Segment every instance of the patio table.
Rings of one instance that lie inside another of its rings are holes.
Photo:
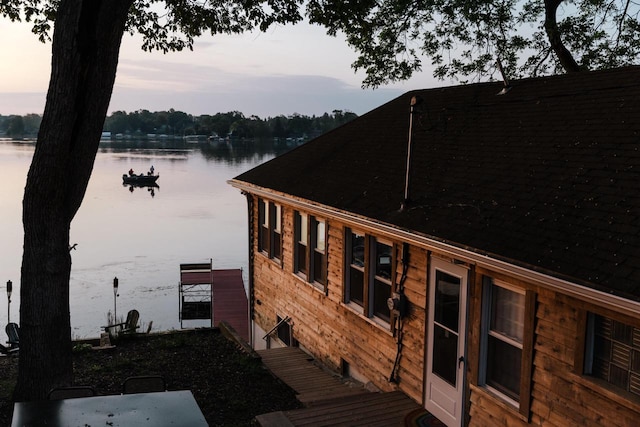
[[[12,423],[12,427],[50,426],[79,427],[93,426],[108,427],[135,427],[139,426],[176,427],[180,426],[189,427],[209,426],[208,425],[190,390],[147,393],[140,393],[121,395],[110,395],[47,401],[19,402],[15,403]]]

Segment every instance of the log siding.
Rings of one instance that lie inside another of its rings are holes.
[[[608,384],[583,374],[587,314],[592,312],[640,327],[640,318],[618,312],[555,290],[479,263],[470,263],[467,333],[467,375],[465,425],[476,426],[576,425],[593,426],[603,425],[620,426],[636,426],[640,415],[640,399],[621,392]],[[255,235],[251,238],[252,292],[254,297],[253,321],[266,332],[275,326],[276,316],[291,316],[293,334],[300,346],[333,371],[340,372],[346,362],[369,380],[372,385],[383,391],[400,390],[419,403],[424,403],[428,265],[431,256],[448,257],[435,247],[422,246],[411,241],[404,290],[410,309],[403,323],[403,348],[399,363],[397,384],[388,380],[397,356],[397,335],[393,329],[366,316],[344,301],[345,275],[345,232],[351,227],[362,230],[338,217],[301,211],[299,206],[282,204],[282,260],[274,260],[258,250],[258,240]],[[527,312],[533,316],[526,321],[533,327],[525,330],[525,341],[532,343],[523,349],[524,366],[520,405],[516,407],[481,384],[481,331],[483,295],[482,289],[483,277],[498,279],[522,290],[527,296]],[[327,284],[326,291],[294,272],[294,215],[296,210],[325,219],[326,229]],[[395,257],[393,290],[402,274],[401,255],[403,240],[388,233],[366,228],[363,232],[393,243]],[[252,217],[254,234],[259,229],[257,203],[250,203],[254,211]]]

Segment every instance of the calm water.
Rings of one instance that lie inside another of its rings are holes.
[[[271,158],[287,148],[262,144],[258,147],[251,143],[207,145],[116,142],[102,143],[84,201],[71,226],[70,243],[77,243],[77,249],[72,252],[70,311],[73,338],[96,337],[107,320],[107,312],[114,310],[113,277],[119,278],[118,317],[124,316],[129,309],[138,308],[143,327],[153,320],[153,330],[180,329],[178,306],[179,264],[212,261],[214,268],[242,268],[247,281],[247,218],[245,197],[225,181]],[[10,314],[12,322],[19,319],[19,289],[23,236],[21,217],[21,205],[26,177],[34,149],[32,144],[0,141],[0,237],[0,325],[5,325]],[[146,172],[152,164],[160,176],[157,189],[153,193],[145,188],[130,188],[122,185],[121,175],[131,168],[137,172]],[[6,280],[13,280],[14,290],[9,313],[5,290]],[[193,322],[184,322],[184,327],[203,325]]]

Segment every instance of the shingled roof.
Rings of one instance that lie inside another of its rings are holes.
[[[238,176],[235,180],[302,198],[325,206],[349,212],[533,270],[635,300],[640,299],[640,66],[620,69],[513,81],[507,94],[499,95],[503,83],[484,83],[409,92],[351,122],[273,160]],[[401,211],[405,187],[405,171],[411,100],[415,95],[423,101],[415,107],[413,119],[410,202],[407,208]]]

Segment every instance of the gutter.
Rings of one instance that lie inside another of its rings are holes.
[[[604,305],[620,313],[636,317],[640,314],[640,302],[635,301],[591,288],[522,267],[485,255],[477,253],[440,241],[364,217],[323,205],[315,204],[305,200],[293,198],[283,193],[277,193],[265,188],[232,178],[226,182],[234,187],[246,192],[275,201],[302,208],[310,213],[317,213],[327,217],[335,217],[347,223],[370,231],[381,232],[390,237],[396,237],[403,241],[414,245],[446,254],[458,260],[473,264],[500,272],[551,290],[568,295],[578,300],[600,306]]]

